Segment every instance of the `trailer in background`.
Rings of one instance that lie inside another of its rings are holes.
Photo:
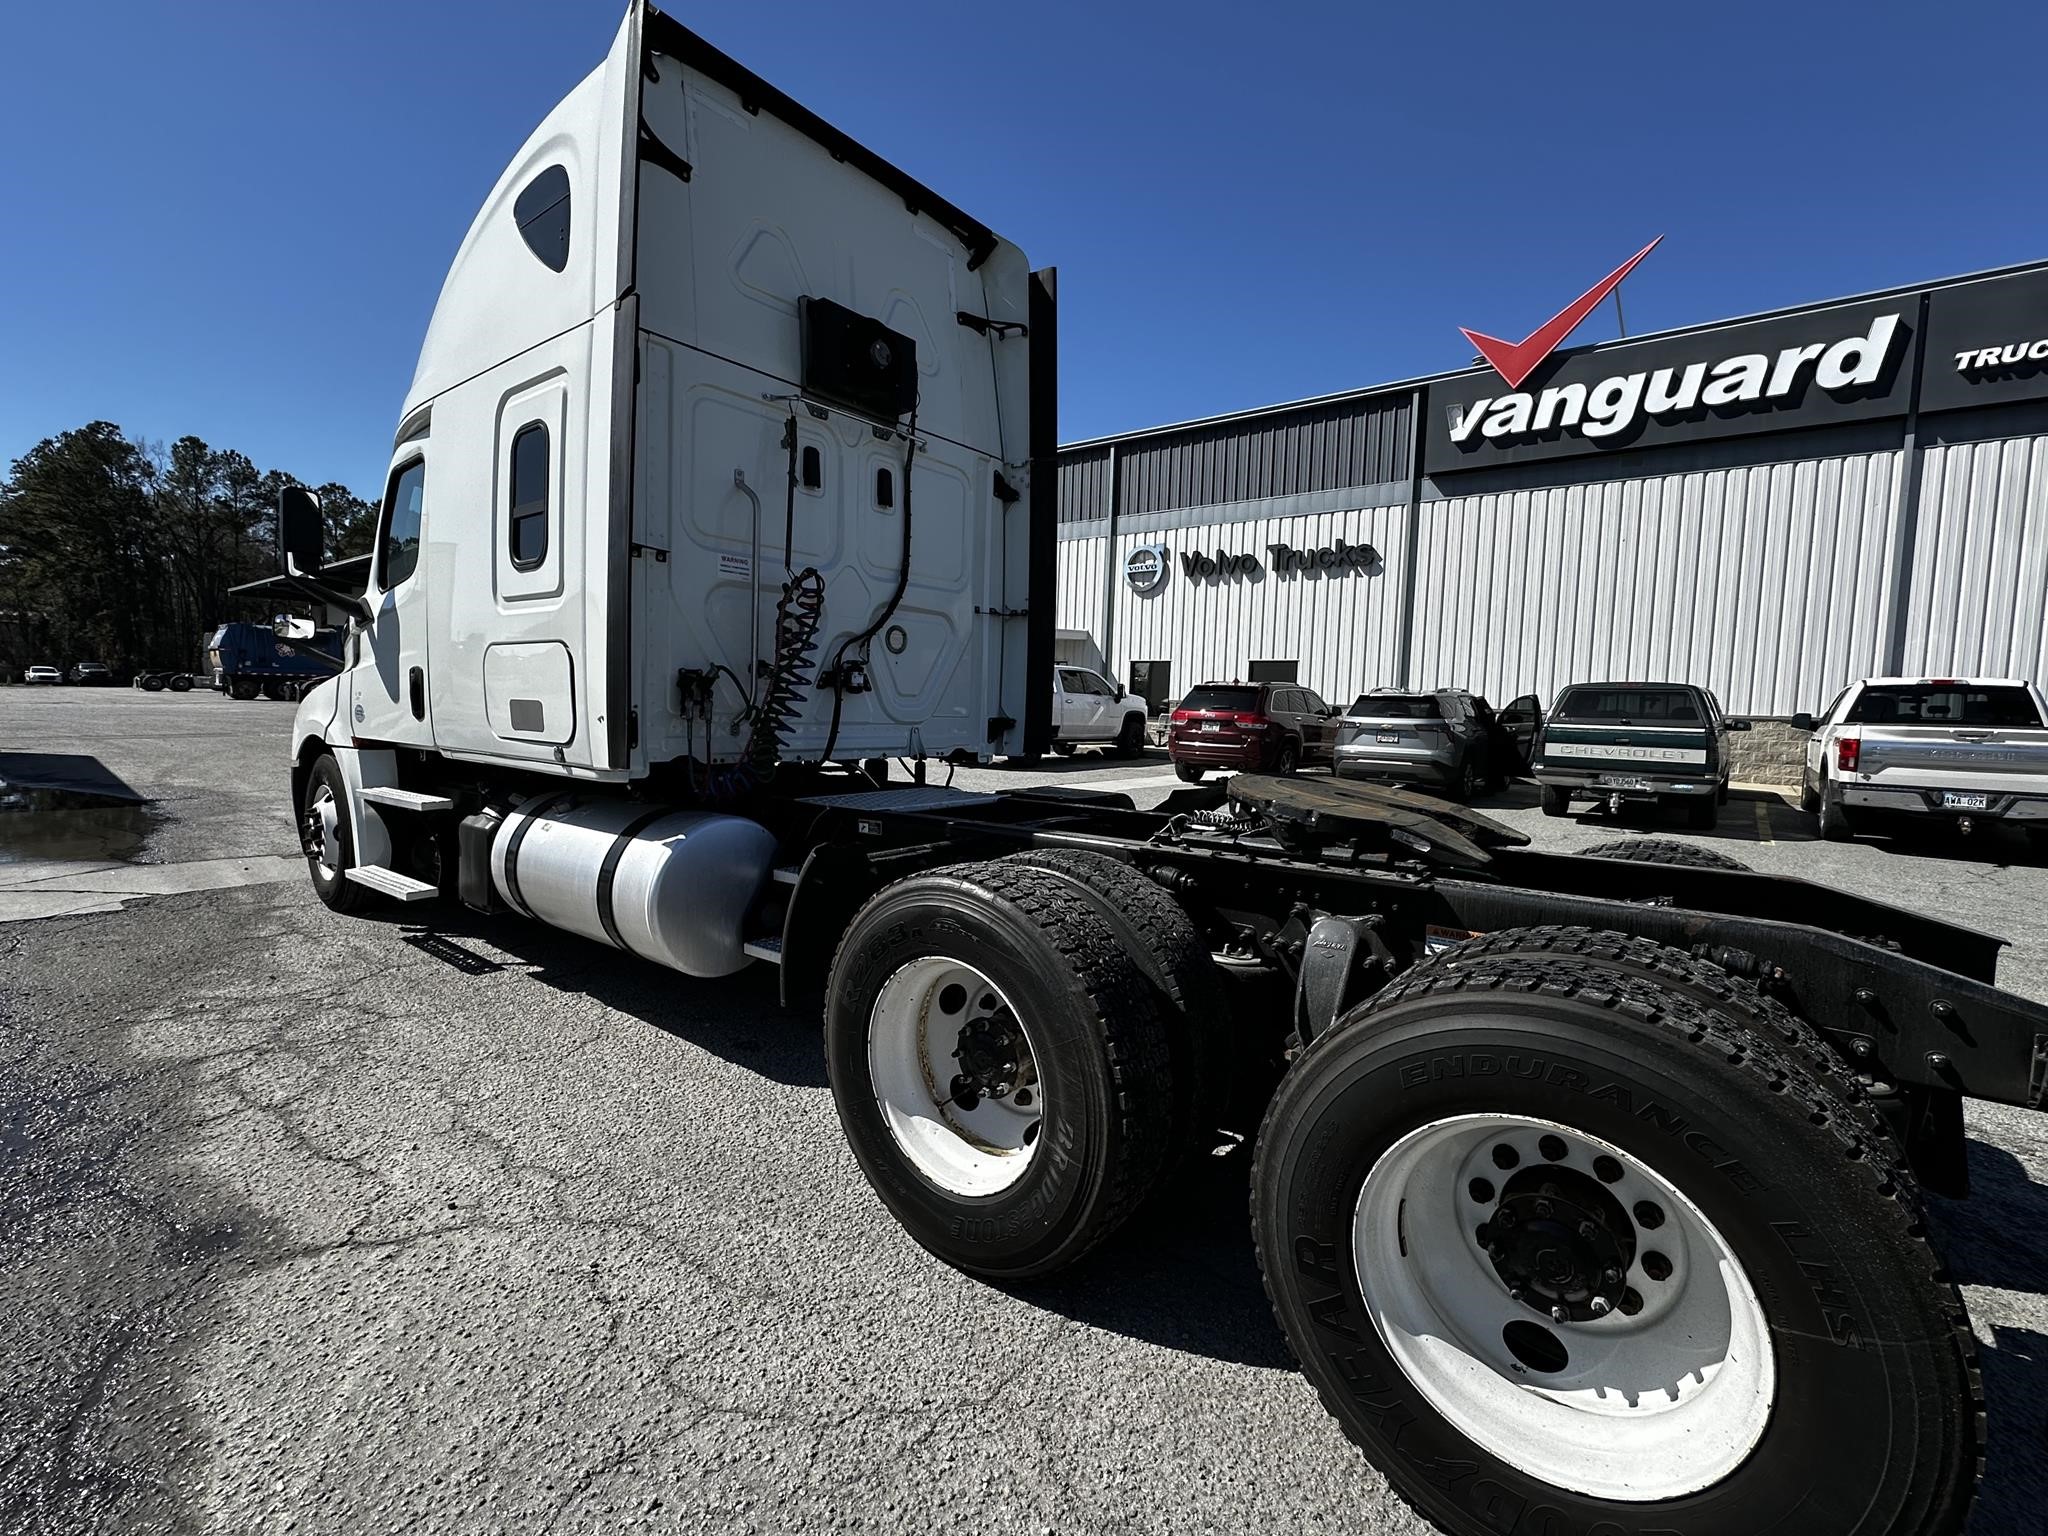
[[[317,628],[307,623],[297,635],[284,626],[231,622],[219,626],[210,637],[205,651],[210,686],[237,699],[296,700],[312,685],[340,671],[344,633],[340,628]]]

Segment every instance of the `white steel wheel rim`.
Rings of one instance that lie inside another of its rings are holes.
[[[951,1195],[978,1198],[1002,1193],[1021,1179],[1035,1157],[1043,1106],[1030,1035],[1003,992],[975,967],[944,956],[927,956],[904,964],[885,981],[871,1012],[868,1034],[868,1067],[878,1110],[895,1144],[922,1175]],[[981,1096],[970,1108],[955,1098],[954,1081],[961,1070],[962,1031],[979,1020],[989,1029],[1012,1033],[1018,1045],[1013,1088],[1000,1097]]]
[[[1623,1502],[1666,1500],[1698,1492],[1722,1481],[1753,1452],[1769,1420],[1777,1382],[1768,1326],[1749,1279],[1724,1238],[1679,1189],[1638,1159],[1595,1137],[1538,1118],[1473,1114],[1440,1120],[1412,1131],[1384,1153],[1367,1175],[1354,1212],[1353,1243],[1361,1293],[1381,1339],[1407,1377],[1445,1418],[1486,1451],[1534,1478],[1577,1494]],[[1597,1181],[1632,1215],[1639,1201],[1654,1203],[1663,1219],[1654,1231],[1636,1226],[1635,1255],[1623,1282],[1642,1302],[1639,1312],[1557,1322],[1512,1297],[1479,1232],[1502,1203],[1477,1200],[1472,1181],[1485,1180],[1499,1195],[1516,1172],[1558,1165],[1591,1176],[1596,1159],[1612,1159],[1621,1176]],[[1562,1370],[1534,1370],[1504,1340],[1508,1324],[1527,1322],[1547,1331],[1570,1357]],[[1543,1156],[1543,1138],[1558,1137],[1568,1150],[1560,1163]],[[1518,1163],[1506,1172],[1495,1164],[1495,1148],[1512,1147]],[[1662,1255],[1666,1278],[1651,1280],[1645,1254]]]
[[[309,803],[309,822],[317,824],[318,847],[313,856],[324,874],[331,877],[337,873],[341,862],[341,855],[338,826],[339,816],[336,800],[329,786],[324,783],[314,786]],[[310,825],[308,831],[315,831],[316,827]]]

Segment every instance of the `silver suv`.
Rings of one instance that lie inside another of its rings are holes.
[[[1414,782],[1445,789],[1466,799],[1502,786],[1527,765],[1526,739],[1533,736],[1539,706],[1533,695],[1515,701],[1498,716],[1485,699],[1464,690],[1444,689],[1420,692],[1383,688],[1358,696],[1339,722],[1334,768],[1338,776]]]

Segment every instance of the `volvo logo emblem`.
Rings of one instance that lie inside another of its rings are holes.
[[[1163,544],[1138,545],[1127,556],[1123,567],[1127,582],[1133,591],[1142,594],[1150,593],[1162,585],[1168,574],[1167,550]]]

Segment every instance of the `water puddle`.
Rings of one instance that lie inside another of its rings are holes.
[[[133,862],[140,857],[150,833],[166,818],[146,802],[86,791],[19,787],[0,780],[0,866],[30,862]]]

